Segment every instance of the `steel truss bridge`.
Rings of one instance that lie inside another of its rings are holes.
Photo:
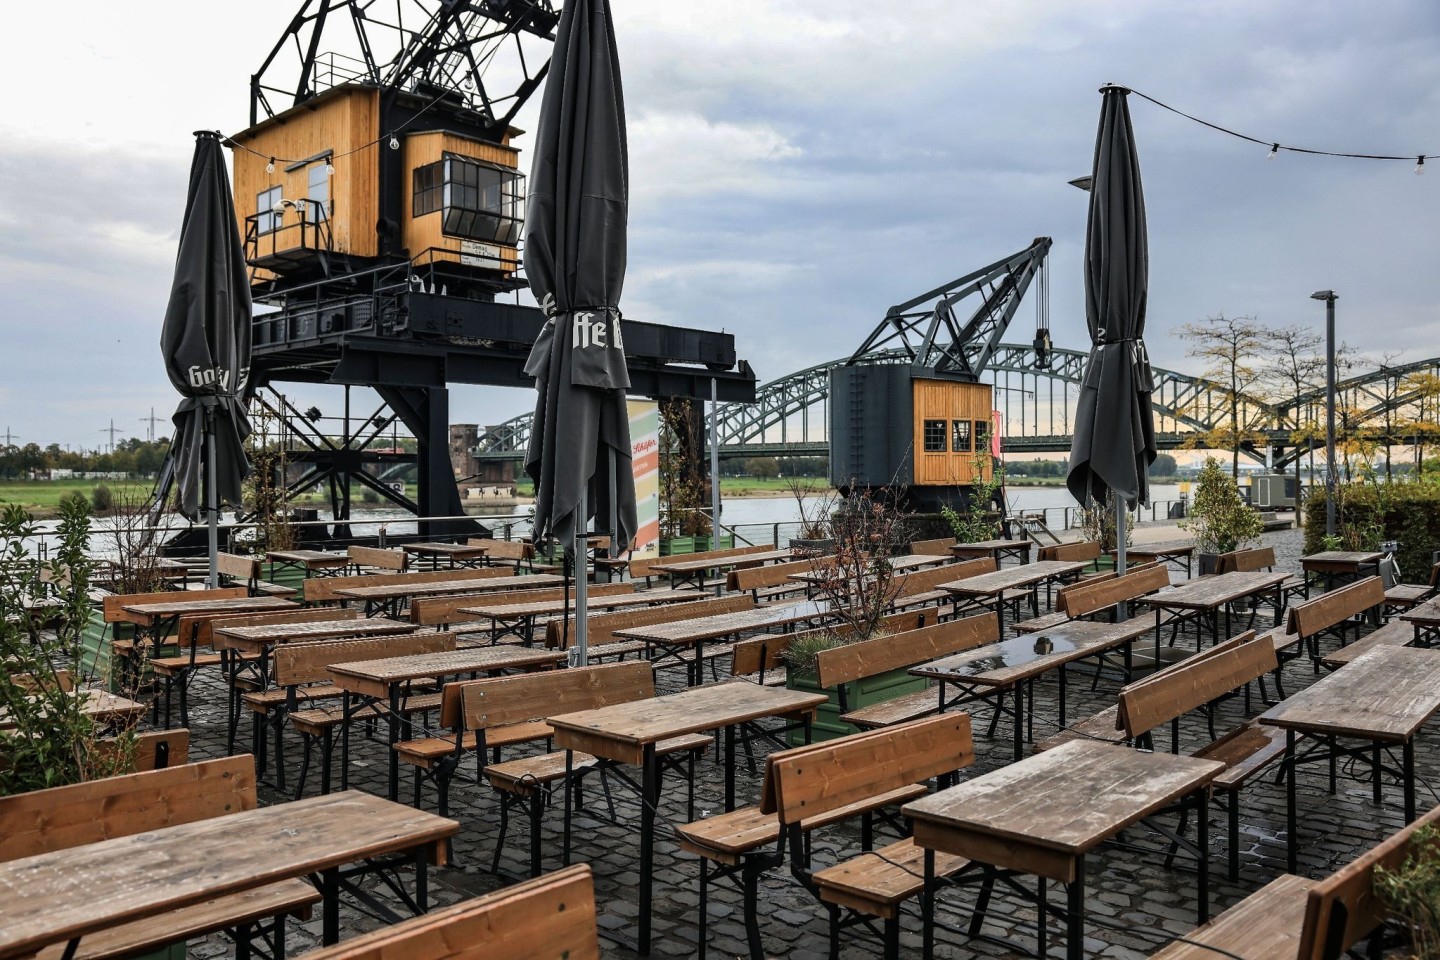
[[[994,407],[1001,412],[1004,450],[1011,456],[1070,451],[1071,421],[1088,353],[1054,347],[1049,369],[1036,369],[1032,345],[1000,343],[981,378],[995,387]],[[827,427],[830,371],[850,361],[844,357],[789,374],[757,388],[756,402],[719,404],[720,457],[828,456]],[[1362,432],[1378,445],[1407,445],[1417,440],[1414,424],[1440,421],[1440,400],[1416,384],[1417,374],[1440,378],[1440,357],[1407,364],[1383,367],[1337,382],[1337,431],[1343,436]],[[1241,453],[1262,464],[1270,447],[1276,469],[1323,445],[1324,387],[1277,404],[1242,395],[1239,406]],[[1158,447],[1205,446],[1204,435],[1230,426],[1229,392],[1220,383],[1155,366],[1152,401]],[[529,440],[531,415],[524,414],[484,431],[474,452],[478,459],[522,459]],[[912,363],[911,354],[901,347],[869,354],[861,363]],[[1322,424],[1317,437],[1294,440],[1301,427]]]

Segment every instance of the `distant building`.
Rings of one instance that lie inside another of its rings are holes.
[[[450,424],[449,453],[454,476],[465,485],[489,485],[508,486],[516,483],[517,467],[516,461],[480,461],[471,454],[478,442],[479,429],[477,424]]]

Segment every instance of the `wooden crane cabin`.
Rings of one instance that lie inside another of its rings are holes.
[[[910,505],[922,511],[965,501],[978,469],[988,481],[991,475],[992,386],[986,383],[930,376],[905,364],[868,364],[835,368],[831,374],[830,406],[831,482],[838,488],[903,488]]]
[[[416,117],[424,113],[425,124],[412,124],[391,136],[381,126],[381,90],[368,84],[351,83],[333,87],[232,137],[234,202],[245,246],[245,256],[258,284],[282,275],[289,280],[333,277],[384,264],[407,261],[416,268],[443,264],[445,277],[459,295],[468,277],[492,290],[514,279],[524,208],[524,177],[518,169],[518,151],[509,141],[522,131],[506,128],[497,144],[465,130],[462,111],[427,110],[430,99],[409,94]]]

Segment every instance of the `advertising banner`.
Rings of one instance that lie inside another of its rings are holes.
[[[638,525],[632,558],[638,559],[658,557],[660,532],[659,521],[660,492],[659,487],[659,421],[658,404],[653,401],[629,399],[628,406]]]

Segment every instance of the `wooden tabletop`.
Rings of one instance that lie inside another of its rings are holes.
[[[1301,562],[1303,569],[1311,566],[1355,569],[1361,566],[1375,564],[1382,558],[1382,554],[1378,552],[1358,551],[1323,551],[1318,553],[1302,557]]]
[[[1433,626],[1440,623],[1440,599],[1435,599],[1418,605],[1399,614],[1399,619],[1417,624]]]
[[[1015,550],[1022,550],[1028,554],[1033,542],[1027,539],[1021,540],[993,539],[989,540],[966,543],[958,543],[951,546],[951,551],[956,555],[987,554],[998,551]]]
[[[735,566],[739,564],[760,564],[794,559],[794,553],[790,549],[776,550],[730,556],[712,559],[692,560],[685,560],[683,556],[673,558],[662,564],[651,564],[651,570],[667,573],[689,573]]]
[[[214,630],[212,644],[217,649],[236,649],[245,652],[261,652],[267,647],[283,643],[345,638],[375,637],[411,633],[418,629],[417,624],[379,617],[362,619],[266,624],[261,625],[222,627]]]
[[[144,620],[147,624],[153,624],[156,620],[179,616],[197,616],[207,614],[222,615],[232,613],[266,611],[297,608],[299,604],[287,599],[261,596],[198,600],[182,600],[131,604],[122,606],[123,611]]]
[[[1067,882],[1073,879],[1073,860],[1177,798],[1207,784],[1226,768],[1219,762],[1081,740],[1075,740],[905,805],[901,811],[915,822],[915,840],[923,846],[963,856],[1003,868],[1013,868]]]
[[[1081,561],[1039,561],[1028,564],[1005,568],[992,572],[938,585],[939,589],[965,596],[993,596],[1005,590],[1026,586],[1081,570],[1089,564]]]
[[[983,684],[989,686],[1006,686],[1056,668],[1065,663],[1084,658],[1152,632],[1153,624],[1143,617],[1119,623],[1088,621],[1070,621],[1042,631],[1018,636],[925,663],[910,670],[912,674],[938,680]]]
[[[348,565],[349,559],[347,555],[325,551],[309,550],[284,550],[282,551],[268,551],[266,555],[267,560],[300,564],[312,569]]]
[[[389,696],[391,685],[422,678],[451,676],[464,673],[526,668],[559,664],[566,659],[566,652],[510,646],[493,646],[332,664],[328,668],[337,685],[353,693],[380,698]]]
[[[1345,735],[1398,743],[1409,739],[1440,707],[1440,650],[1409,647],[1381,646],[1371,650],[1260,715],[1260,722],[1308,733]]]
[[[1190,541],[1171,541],[1167,542],[1134,545],[1126,547],[1127,557],[1143,556],[1148,557],[1179,557],[1191,555],[1195,548],[1194,543]],[[1110,554],[1114,555],[1118,552],[1111,549]]]
[[[1176,586],[1162,589],[1153,594],[1137,598],[1138,603],[1166,609],[1182,609],[1211,610],[1277,585],[1287,579],[1288,573],[1257,571],[1253,572],[1232,572],[1191,580]]]
[[[147,705],[101,690],[76,690],[72,695],[83,699],[81,711],[85,716],[102,723],[120,719],[137,719],[144,716],[148,711]],[[7,708],[0,708],[0,730],[10,730],[16,726]]]
[[[409,582],[345,588],[334,591],[336,596],[356,600],[379,601],[421,596],[473,594],[510,590],[559,586],[565,582],[561,576],[550,574],[528,574],[526,575],[426,582]]]
[[[562,599],[513,603],[478,603],[474,606],[461,607],[457,612],[493,620],[504,620],[551,614],[557,615],[573,611],[573,597],[569,605]],[[676,589],[593,597],[587,600],[588,610],[594,610],[696,601],[713,597],[711,592],[692,589]]]
[[[364,793],[347,790],[0,863],[0,902],[4,903],[4,923],[0,925],[0,960],[25,956],[42,948],[122,923],[158,915],[215,898],[365,859],[428,846],[434,862],[444,862],[444,840],[460,831],[458,822]]]
[[[913,571],[924,567],[937,566],[948,563],[951,558],[946,556],[926,554],[906,554],[888,558],[892,576]],[[799,582],[815,583],[833,579],[836,575],[835,568],[830,566],[823,569],[809,571],[788,575],[787,579]]]
[[[742,682],[727,682],[692,688],[679,693],[547,718],[558,749],[573,749],[625,763],[641,764],[645,746],[686,734],[716,729],[765,717],[780,717],[812,712],[829,698],[824,693],[811,693]]]
[[[400,545],[405,552],[421,555],[444,556],[456,559],[470,559],[483,557],[489,550],[489,546],[484,544],[460,544],[441,542],[417,542]]]
[[[614,630],[613,635],[621,638],[666,644],[684,644],[728,636],[747,631],[760,631],[772,627],[785,625],[826,615],[830,605],[820,601],[799,601],[794,603],[774,604],[742,611]]]

